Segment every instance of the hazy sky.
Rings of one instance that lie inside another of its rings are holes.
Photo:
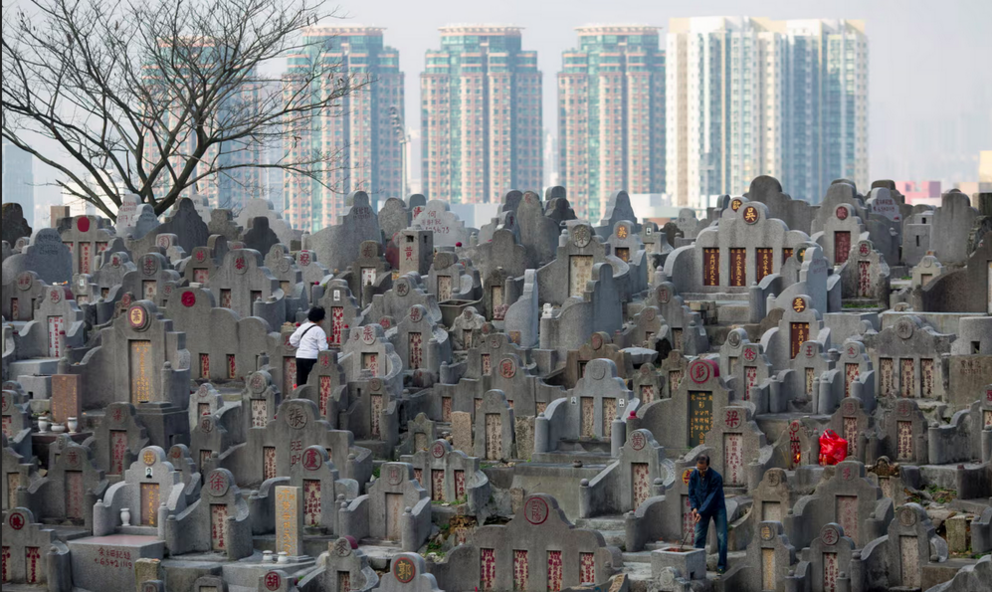
[[[523,48],[537,51],[544,78],[544,128],[556,133],[555,77],[561,66],[561,52],[576,45],[575,27],[593,23],[629,23],[659,26],[664,34],[669,18],[714,15],[768,17],[775,19],[804,18],[865,19],[870,46],[870,175],[872,179],[977,181],[977,152],[992,149],[992,3],[988,0],[765,0],[733,1],[539,0],[501,0],[486,2],[463,0],[340,0],[341,12],[350,16],[350,23],[386,27],[385,42],[399,50],[401,66],[406,76],[406,111],[408,127],[419,127],[419,78],[426,50],[440,47],[438,27],[456,23],[510,24],[524,27]],[[36,197],[41,201],[57,198],[57,191],[39,186]],[[36,165],[37,182],[44,183],[49,175]],[[27,5],[25,0],[14,0],[13,5]],[[413,162],[414,172],[419,171],[419,162]]]
[[[399,50],[402,70],[406,73],[407,117],[410,126],[419,128],[419,74],[423,70],[425,50],[441,46],[437,27],[454,23],[491,23],[523,26],[523,48],[537,50],[544,79],[544,127],[555,132],[555,77],[561,66],[561,52],[578,44],[575,27],[591,23],[633,23],[667,27],[669,18],[712,15],[769,17],[775,19],[806,18],[865,19],[870,46],[870,173],[872,178],[977,180],[977,150],[992,148],[992,2],[986,0],[821,0],[677,1],[595,0],[503,0],[487,2],[460,0],[345,0],[341,5],[355,24],[386,26],[385,42]]]

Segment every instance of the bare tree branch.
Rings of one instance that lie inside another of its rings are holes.
[[[337,18],[335,9],[326,10],[324,0],[30,0],[27,9],[5,8],[3,14],[2,55],[2,137],[60,172],[62,191],[90,203],[113,220],[124,193],[134,193],[161,215],[182,196],[234,187],[258,195],[261,171],[276,170],[328,186],[347,164],[344,150],[327,151],[306,142],[313,119],[340,116],[344,99],[375,82],[368,74],[349,72],[325,57],[323,44],[305,36],[305,30],[326,18]],[[290,73],[285,76],[267,74],[273,60],[291,58]],[[270,163],[263,155],[275,152],[281,154]]]

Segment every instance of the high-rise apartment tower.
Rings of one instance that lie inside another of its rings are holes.
[[[563,68],[558,77],[558,146],[560,179],[569,191],[569,198],[578,216],[598,220],[611,193],[622,189],[632,193],[662,193],[665,188],[665,54],[659,47],[659,33],[656,27],[616,25],[593,25],[578,28],[579,47],[563,52]]]
[[[428,198],[461,203],[499,202],[509,189],[540,190],[542,183],[542,160],[541,73],[537,70],[537,52],[521,50],[521,28],[504,26],[459,25],[441,27],[441,49],[427,51],[425,72],[421,76],[421,143],[423,190]]]
[[[304,32],[305,51],[289,57],[283,95],[298,91],[296,73],[304,72],[319,60],[332,76],[306,90],[313,93],[314,101],[332,91],[341,78],[348,78],[361,84],[369,83],[343,97],[338,104],[292,124],[286,138],[284,149],[293,161],[301,162],[320,154],[331,155],[335,158],[333,170],[322,175],[320,180],[288,173],[283,174],[284,217],[296,228],[313,231],[335,224],[346,212],[346,194],[360,189],[381,202],[389,197],[399,196],[402,189],[401,174],[401,139],[406,133],[402,123],[403,101],[403,75],[400,71],[398,50],[385,46],[381,27],[312,27]],[[400,122],[393,122],[393,113],[399,114]]]

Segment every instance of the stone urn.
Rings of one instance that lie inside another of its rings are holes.
[[[122,526],[129,527],[130,525],[131,516],[129,508],[122,508],[121,512],[121,516]]]
[[[67,420],[67,426],[70,434],[76,434],[78,427],[78,419],[74,417],[69,417]]]
[[[60,423],[54,423],[51,427],[51,432],[57,434],[61,434],[66,432],[66,426]]]
[[[39,433],[43,434],[48,432],[50,425],[50,421],[48,416],[40,416],[38,419],[38,425]]]

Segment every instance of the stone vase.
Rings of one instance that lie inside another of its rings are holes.
[[[38,418],[38,425],[39,433],[48,433],[50,422],[46,415]]]
[[[78,427],[78,419],[74,417],[69,417],[67,420],[67,426],[70,434],[76,434]]]
[[[59,434],[66,432],[66,428],[63,424],[59,423],[54,423],[51,427],[52,433]]]
[[[121,512],[121,516],[122,526],[126,527],[130,526],[130,522],[131,516],[129,508],[122,508]]]

